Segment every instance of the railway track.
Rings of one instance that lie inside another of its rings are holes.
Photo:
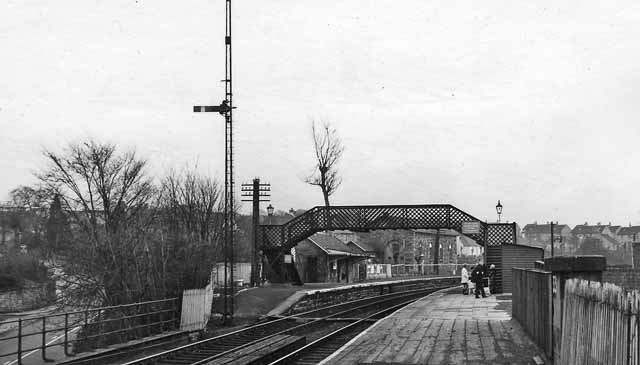
[[[268,341],[277,342],[285,349],[285,342],[290,347],[295,345],[291,352],[307,363],[312,363],[322,356],[327,356],[360,332],[387,314],[422,297],[446,287],[438,287],[387,294],[338,304],[290,316],[270,320],[220,336],[213,337],[126,363],[125,365],[152,364],[203,364],[214,362],[224,363],[224,360],[265,350],[259,350],[261,345]],[[303,352],[292,351],[301,346],[299,338],[308,344]]]
[[[328,357],[357,335],[365,330],[378,320],[383,318],[394,311],[418,299],[412,299],[404,302],[374,313],[367,317],[346,325],[272,362],[268,365],[285,364],[299,364],[303,365],[310,364],[317,364]]]

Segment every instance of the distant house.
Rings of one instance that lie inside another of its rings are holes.
[[[571,233],[581,242],[588,238],[599,240],[602,247],[608,250],[618,250],[621,246],[619,238],[619,233],[621,229],[619,226],[604,225],[599,222],[595,225],[589,225],[585,221],[585,224],[575,226]]]
[[[477,243],[477,242],[470,238],[465,236],[457,236],[456,239],[457,254],[464,256],[470,256],[481,257],[483,253],[483,247]]]
[[[618,241],[624,244],[627,244],[640,241],[640,226],[629,226],[627,227],[622,227],[618,230],[617,235]]]
[[[459,234],[453,230],[447,229],[441,229],[437,231],[434,229],[414,229],[407,231],[407,239],[395,243],[386,247],[385,255],[387,260],[386,263],[399,264],[432,264],[435,260],[435,251],[436,239],[439,243],[438,252],[438,263],[443,264],[456,262],[457,254],[456,238]]]
[[[618,225],[610,225],[603,230],[603,234],[605,234],[612,238],[617,240],[619,231],[622,227]]]
[[[572,229],[572,234],[579,239],[582,239],[590,237],[594,237],[598,238],[598,236],[605,234],[605,230],[607,229],[608,225],[603,225],[599,223],[595,225],[590,225],[586,222],[582,225],[577,225]]]
[[[356,233],[340,231],[331,233],[346,243],[352,242],[360,247],[368,254],[375,253],[374,262],[383,264],[404,265],[426,264],[433,263],[435,254],[434,247],[437,239],[439,243],[438,263],[453,263],[456,259],[456,237],[460,233],[447,229],[442,229],[438,232],[434,229],[401,229],[399,230],[376,230]],[[356,239],[352,239],[352,235],[356,235]]]
[[[551,239],[551,224],[540,224],[534,223],[534,224],[526,224],[522,230],[522,234],[523,238],[531,243],[536,243],[541,242],[546,243],[550,243]],[[563,242],[567,240],[571,237],[572,231],[568,225],[564,224],[554,224],[553,231],[554,235],[554,239],[562,237]]]
[[[358,269],[358,264],[367,262],[365,261],[371,256],[356,244],[348,245],[329,234],[321,233],[317,233],[312,236],[298,243],[295,247],[295,265],[299,275],[303,282],[352,282],[360,280],[360,273]]]

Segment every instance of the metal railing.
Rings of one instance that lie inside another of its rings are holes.
[[[392,277],[409,277],[414,276],[418,277],[423,276],[452,276],[459,275],[462,267],[465,264],[458,264],[453,263],[449,264],[397,264],[391,265],[391,273]]]
[[[55,361],[48,358],[46,352],[47,348],[58,346],[63,346],[65,356],[72,356],[77,353],[156,334],[177,329],[180,323],[179,308],[180,303],[179,298],[166,299],[67,312],[3,322],[3,326],[17,326],[17,335],[0,338],[0,342],[11,341],[17,341],[16,351],[5,353],[0,353],[0,358],[17,355],[17,364],[22,364],[23,354],[33,351],[42,350],[42,360],[46,362]],[[54,340],[46,341],[47,334],[59,333]],[[39,345],[25,345],[25,342],[33,342],[35,339]],[[70,337],[77,331],[74,339]]]

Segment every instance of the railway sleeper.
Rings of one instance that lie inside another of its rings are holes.
[[[205,364],[210,365],[234,365],[257,364],[266,364],[302,347],[306,344],[306,338],[302,336],[282,335],[277,335],[263,341],[226,354],[222,357],[213,359]]]
[[[379,320],[373,319],[372,319],[352,318],[326,318],[328,319],[324,319],[328,322],[354,322],[361,321],[374,323],[378,321]]]

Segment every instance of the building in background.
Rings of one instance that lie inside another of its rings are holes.
[[[482,257],[484,248],[480,245],[474,240],[466,236],[461,235],[456,237],[456,242],[457,252],[458,256],[463,257],[468,261],[475,262]]]
[[[628,227],[621,227],[617,232],[616,236],[619,242],[626,245],[635,242],[640,242],[640,226],[633,226],[629,225]]]
[[[295,247],[295,257],[294,262],[299,275],[303,282],[354,282],[360,280],[360,274],[358,265],[365,262],[372,256],[355,245],[348,245],[332,235],[324,233],[317,233],[299,242]]]
[[[522,236],[526,241],[531,242],[536,242],[549,243],[551,239],[551,224],[540,224],[534,223],[534,224],[526,224],[522,230]],[[554,238],[558,238],[561,237],[563,241],[568,241],[572,234],[572,230],[568,225],[564,224],[554,224]]]

